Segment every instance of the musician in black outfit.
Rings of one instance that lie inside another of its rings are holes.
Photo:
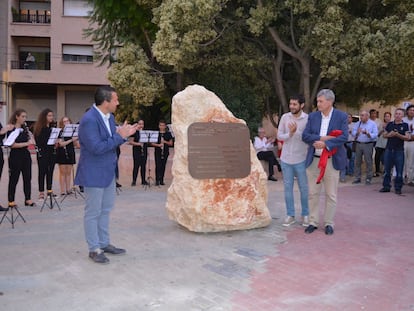
[[[168,131],[165,120],[159,120],[159,132],[158,139],[157,143],[152,143],[152,146],[155,147],[154,150],[156,170],[156,185],[165,185],[164,180],[166,165],[169,154],[169,147],[173,145],[173,139],[172,134]]]
[[[139,119],[138,123],[138,128],[135,134],[129,138],[129,144],[133,146],[132,148],[133,154],[133,168],[132,181],[131,186],[136,186],[136,181],[138,174],[139,167],[141,169],[141,185],[148,185],[146,178],[146,166],[148,150],[148,144],[140,142],[140,132],[144,127],[144,121]]]
[[[54,116],[53,112],[48,107],[39,113],[38,119],[34,127],[34,136],[38,150],[37,154],[38,170],[39,199],[44,199],[45,177],[46,179],[46,186],[48,194],[52,195],[52,189],[53,173],[56,160],[56,152],[55,145],[48,145],[47,143],[50,137]]]
[[[73,188],[72,184],[73,178],[73,165],[76,163],[75,148],[79,146],[78,137],[61,137],[58,141],[58,146],[56,150],[56,163],[58,163],[59,169],[59,176],[61,195],[70,194],[72,193],[71,189]],[[64,116],[60,119],[59,123],[59,127],[63,130],[66,125],[73,124],[69,117]]]
[[[14,125],[12,124],[7,124],[4,128],[1,123],[0,121],[0,180],[1,178],[4,165],[4,161],[3,150],[2,145],[3,147],[3,141],[5,137],[7,132],[12,130],[14,129]],[[6,211],[9,209],[4,207],[0,205],[0,211]],[[0,105],[0,113],[2,110],[2,105]]]
[[[31,174],[32,162],[30,152],[28,149],[29,146],[34,144],[34,140],[25,122],[26,122],[27,114],[25,110],[21,109],[18,109],[11,115],[9,123],[14,125],[16,130],[21,132],[10,146],[10,151],[8,163],[9,163],[9,176],[8,195],[9,207],[15,207],[16,203],[14,202],[16,189],[20,173],[22,173],[23,179],[23,189],[25,197],[25,206],[35,206],[35,203],[31,199]],[[12,131],[7,133],[10,135]]]

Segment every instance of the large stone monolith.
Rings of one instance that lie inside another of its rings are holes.
[[[244,178],[196,179],[190,175],[188,165],[188,141],[187,130],[192,123],[199,122],[244,123],[244,121],[235,117],[215,94],[199,85],[193,85],[174,95],[172,105],[172,126],[175,137],[174,155],[172,169],[173,180],[168,192],[166,205],[169,217],[191,231],[200,232],[212,232],[258,228],[269,225],[271,218],[267,206],[267,178],[262,166],[258,160],[254,149],[250,141],[250,152],[251,170],[249,175]]]

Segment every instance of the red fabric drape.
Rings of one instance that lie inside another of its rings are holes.
[[[320,173],[317,179],[316,183],[319,184],[321,181],[325,173],[328,158],[332,157],[337,151],[337,148],[334,148],[330,151],[325,148],[324,148],[321,155],[318,165],[319,170],[320,168]],[[341,135],[343,131],[339,130],[333,130],[327,135],[337,137]]]

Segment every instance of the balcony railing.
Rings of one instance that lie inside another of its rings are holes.
[[[35,10],[37,11],[32,11],[28,10],[27,13],[21,13],[23,12],[13,14],[13,22],[22,23],[33,23],[50,24],[51,22],[51,16],[49,12],[47,11],[41,11]]]
[[[20,61],[11,61],[11,69],[17,69],[36,70],[50,70],[50,62],[27,62],[22,60]]]

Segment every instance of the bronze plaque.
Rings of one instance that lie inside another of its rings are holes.
[[[238,178],[243,178],[249,175],[251,166],[250,161],[250,140],[248,126],[238,123],[204,123],[198,122],[190,125],[188,129],[188,154],[189,172],[192,177],[198,179]]]

